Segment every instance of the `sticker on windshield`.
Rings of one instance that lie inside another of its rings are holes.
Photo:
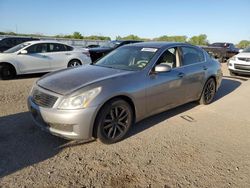
[[[159,49],[153,48],[142,48],[141,51],[150,52],[155,52]]]

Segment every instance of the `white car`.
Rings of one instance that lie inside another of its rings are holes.
[[[72,67],[91,63],[91,59],[88,51],[81,49],[75,48],[71,46],[61,43],[57,42],[43,41],[30,41],[18,45],[8,50],[3,53],[0,53],[0,78],[4,79],[8,79],[12,78],[16,75],[25,74],[45,72],[49,72],[69,67]]]
[[[230,72],[231,75],[240,74],[246,74],[250,75],[250,47],[249,47],[245,49],[240,53],[236,55],[229,59],[228,64],[228,68]]]

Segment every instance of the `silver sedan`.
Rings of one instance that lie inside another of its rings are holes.
[[[96,137],[104,143],[110,144],[119,141],[124,138],[131,126],[142,119],[192,101],[197,101],[202,104],[207,104],[211,103],[221,83],[222,75],[220,64],[209,56],[205,51],[198,47],[183,43],[162,43],[146,42],[142,43],[133,44],[118,48],[95,63],[90,65],[86,65],[79,68],[72,68],[48,74],[38,80],[34,86],[28,99],[28,106],[34,120],[37,125],[53,134],[69,139],[88,139],[92,137]]]

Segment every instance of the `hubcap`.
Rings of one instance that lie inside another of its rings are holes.
[[[205,100],[207,103],[211,102],[212,98],[213,99],[215,92],[215,84],[213,80],[211,80],[207,83],[207,87],[205,88],[205,92],[204,94]]]
[[[118,137],[123,133],[124,133],[129,125],[129,116],[128,111],[126,108],[119,106],[120,107],[115,107],[110,110],[110,111],[106,116],[103,123],[103,128],[105,135],[109,138],[114,139]]]

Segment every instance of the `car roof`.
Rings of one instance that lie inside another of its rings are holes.
[[[179,45],[185,45],[194,46],[192,45],[187,43],[173,42],[141,42],[137,43],[129,44],[126,46],[136,46],[141,47],[156,48],[160,48],[172,46]]]
[[[42,40],[40,41],[28,41],[24,43],[34,44],[45,43],[57,43],[67,45],[69,45],[58,41],[50,40]]]

